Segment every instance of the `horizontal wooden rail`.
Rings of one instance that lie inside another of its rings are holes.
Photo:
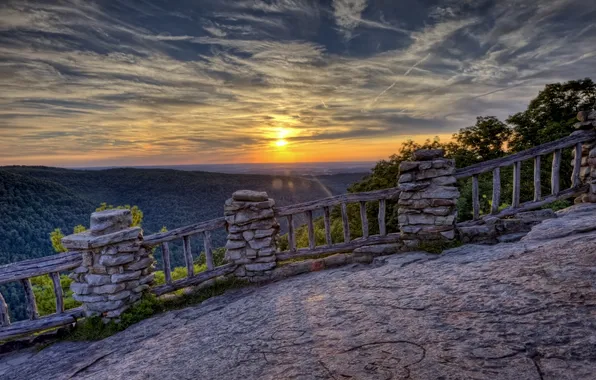
[[[208,221],[202,222],[168,231],[145,236],[142,244],[149,247],[154,246],[180,238],[185,238],[183,237],[194,235],[226,226],[225,218],[221,218],[213,219]]]
[[[195,286],[208,280],[229,274],[235,271],[238,265],[231,263],[217,267],[212,270],[205,271],[191,277],[189,277],[167,284],[156,286],[150,289],[151,292],[157,296],[159,296],[173,291],[191,286]]]
[[[312,249],[308,248],[298,249],[294,252],[288,251],[277,253],[277,260],[280,261],[298,258],[305,258],[325,254],[348,252],[352,251],[357,248],[368,245],[393,243],[399,241],[400,237],[400,233],[392,233],[385,235],[374,235],[367,238],[358,238],[347,242],[335,244],[331,246],[319,246]]]
[[[276,216],[285,216],[314,210],[326,207],[335,206],[344,203],[374,201],[384,199],[393,199],[398,196],[401,190],[398,187],[394,188],[358,193],[350,193],[302,203],[288,206],[274,208],[274,212]]]
[[[79,318],[83,317],[83,310],[81,306],[80,308],[71,309],[59,314],[54,314],[39,318],[35,320],[27,320],[15,322],[9,325],[0,328],[0,340],[7,339],[53,328],[68,325],[74,323]]]
[[[522,203],[517,208],[509,207],[502,210],[494,214],[485,215],[477,220],[470,220],[458,223],[458,226],[468,226],[482,224],[486,218],[496,217],[501,218],[511,216],[521,212],[529,211],[539,209],[544,206],[555,201],[571,198],[583,194],[589,190],[589,185],[586,184],[575,188],[570,188],[562,191],[555,195],[550,195],[541,199],[538,201],[530,201]]]
[[[0,266],[0,284],[17,281],[48,274],[54,272],[59,272],[75,268],[81,265],[82,261],[82,256],[80,252],[68,252],[45,257],[27,260]]]
[[[533,158],[537,156],[549,154],[561,149],[572,147],[579,143],[596,140],[596,131],[581,131],[564,138],[551,142],[537,146],[527,150],[504,157],[479,163],[463,168],[457,169],[454,175],[457,179],[461,179],[491,171],[496,168],[513,165],[517,162]]]

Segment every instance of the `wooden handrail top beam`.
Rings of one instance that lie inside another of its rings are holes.
[[[466,178],[471,176],[488,172],[498,167],[510,166],[516,162],[534,158],[534,157],[551,153],[558,149],[568,148],[573,146],[578,143],[588,142],[586,141],[596,140],[596,131],[581,131],[564,138],[534,147],[527,150],[496,159],[482,162],[462,168],[456,170],[454,176],[458,179]]]
[[[11,338],[32,333],[66,325],[76,322],[77,319],[83,317],[84,314],[82,306],[77,308],[64,311],[64,313],[48,315],[35,320],[25,320],[12,323],[11,325],[0,328],[0,340]]]
[[[144,238],[142,245],[148,247],[154,246],[162,243],[167,242],[188,236],[199,234],[206,231],[210,231],[227,226],[224,217],[219,218],[197,223],[187,226],[171,230],[166,232],[162,232],[146,236]]]
[[[39,276],[55,272],[60,272],[80,266],[82,262],[82,257],[81,252],[75,251],[48,256],[40,258],[26,260],[1,266],[0,267],[0,284],[16,281]]]
[[[377,201],[383,199],[392,199],[398,196],[401,190],[397,187],[385,189],[367,192],[355,193],[349,193],[312,201],[281,207],[275,207],[274,210],[276,216],[286,216],[291,214],[295,214],[307,211],[311,211],[316,209],[338,205],[342,203],[350,203],[366,201]]]

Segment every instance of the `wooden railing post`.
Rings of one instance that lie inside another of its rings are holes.
[[[576,144],[573,154],[573,168],[572,181],[574,187],[584,184],[590,185],[587,193],[583,194],[576,198],[575,202],[585,202],[596,203],[596,140]],[[578,113],[577,118],[579,122],[575,124],[575,128],[579,130],[596,130],[596,110],[591,111],[583,111]]]
[[[460,194],[455,186],[456,180],[453,175],[455,171],[455,161],[443,158],[444,152],[440,150],[419,150],[414,153],[415,162],[401,162],[400,169],[399,186],[401,190],[398,203],[398,221],[401,233],[401,237],[406,245],[411,248],[417,247],[422,241],[433,240],[451,240],[455,238],[455,226],[457,214],[456,205]]]
[[[277,240],[279,229],[279,224],[275,218],[273,208],[275,204],[274,200],[268,197],[267,193],[247,190],[236,191],[225,203],[224,210],[225,218],[228,224],[228,240],[226,246],[226,261],[239,265],[234,273],[236,277],[256,281],[267,280],[276,266]],[[293,226],[290,246],[294,245]],[[288,222],[292,223],[291,217]],[[314,242],[314,233],[312,238]]]
[[[107,210],[91,214],[91,229],[82,233],[68,236],[62,239],[62,243],[68,250],[81,251],[83,259],[81,265],[73,271],[70,276],[74,281],[70,286],[74,293],[72,297],[83,303],[83,308],[86,316],[100,315],[105,322],[112,320],[119,320],[121,314],[135,303],[150,286],[154,279],[153,267],[154,261],[151,250],[142,247],[142,231],[140,227],[129,227],[132,223],[132,215],[130,210]]]

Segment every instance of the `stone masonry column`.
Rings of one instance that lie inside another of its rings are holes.
[[[233,193],[232,198],[225,201],[224,213],[228,226],[228,238],[226,246],[226,261],[240,265],[235,273],[236,277],[242,278],[252,281],[268,280],[272,271],[276,266],[277,236],[280,227],[274,216],[273,207],[275,203],[273,199],[269,198],[266,192],[259,192],[247,190],[240,190]]]
[[[82,233],[71,235],[62,239],[63,245],[71,251],[81,251],[83,259],[81,266],[73,270],[71,277],[74,281],[71,285],[74,299],[83,303],[83,307],[86,316],[102,316],[105,323],[111,320],[118,321],[121,314],[141,298],[143,292],[149,288],[154,278],[153,268],[154,260],[151,250],[141,247],[142,237],[142,231],[140,227],[129,227],[132,223],[132,215],[130,210],[117,209],[93,213],[91,217],[91,226],[89,230]]]
[[[455,171],[455,164],[454,160],[444,158],[444,150],[419,150],[414,152],[414,161],[405,161],[400,163],[400,175],[398,181],[401,191],[398,203],[398,221],[402,238],[407,247],[416,249],[422,241],[437,240],[451,240],[455,238],[455,226],[457,214],[456,204],[460,194],[455,185],[457,181],[453,175]]]
[[[580,174],[580,181],[585,184],[591,184],[588,193],[583,194],[575,199],[575,203],[584,203],[588,202],[592,203],[596,203],[596,140],[582,144],[582,154]],[[596,110],[591,111],[582,111],[578,113],[577,118],[579,122],[575,124],[575,128],[579,130],[596,130]],[[572,150],[573,154],[575,154],[575,150]],[[574,160],[572,160],[572,165],[574,164]]]

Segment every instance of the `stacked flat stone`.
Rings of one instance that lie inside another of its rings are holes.
[[[71,285],[74,299],[82,303],[86,316],[102,315],[104,322],[112,320],[118,321],[121,314],[141,298],[143,292],[149,288],[154,279],[153,267],[154,263],[151,250],[142,247],[142,230],[138,227],[129,227],[132,223],[132,215],[130,210],[109,210],[101,212],[97,212],[91,215],[91,229],[82,233],[68,236],[62,239],[63,246],[72,251],[82,251],[82,264],[71,273],[70,277],[74,280]]]
[[[432,240],[451,240],[455,238],[455,225],[457,213],[456,204],[460,194],[455,186],[456,180],[453,175],[455,171],[455,164],[454,160],[444,158],[444,150],[419,150],[414,153],[414,161],[405,161],[400,164],[400,176],[398,182],[401,191],[398,203],[398,220],[402,239],[408,247],[413,248],[418,247],[421,241]]]
[[[224,214],[229,227],[226,248],[226,260],[239,265],[235,273],[236,277],[244,278],[250,281],[259,281],[268,279],[276,265],[277,236],[279,231],[279,225],[274,216],[273,207],[275,203],[273,199],[269,198],[266,192],[261,192],[246,190],[240,190],[233,193],[232,198],[227,200],[224,207]]]
[[[591,185],[587,193],[581,195],[575,199],[575,203],[592,203],[596,202],[596,141],[592,141],[582,144],[582,155],[580,173],[580,179],[582,183]],[[579,130],[592,130],[596,129],[596,111],[582,111],[578,113],[577,118],[579,122],[575,124],[575,128]],[[572,160],[572,165],[574,165],[574,160]],[[575,155],[575,151],[573,151],[573,155]]]

